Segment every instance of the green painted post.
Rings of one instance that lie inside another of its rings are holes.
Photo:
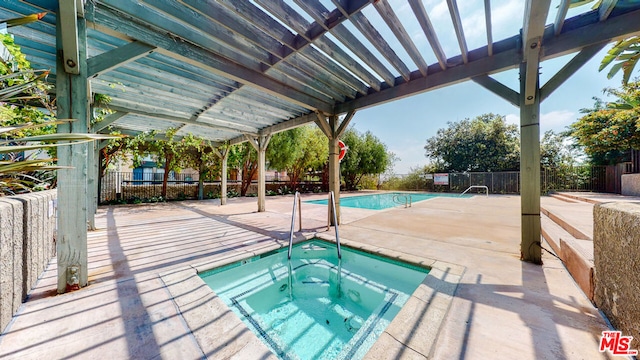
[[[72,168],[58,170],[58,226],[56,243],[58,271],[57,291],[60,293],[86,286],[88,282],[87,259],[87,206],[88,188],[87,184],[88,166],[88,143],[58,147],[58,165],[68,166]],[[86,23],[84,19],[78,17],[77,22],[80,63],[76,65],[79,69],[79,74],[75,75],[67,73],[64,65],[62,37],[63,26],[58,15],[57,30],[57,118],[62,119],[75,119],[71,123],[58,126],[58,133],[67,133],[71,132],[88,133],[89,117],[89,101],[86,59]]]
[[[523,62],[520,67],[520,81],[521,85],[520,100],[521,157],[520,163],[521,185],[521,260],[538,264],[542,264],[540,243],[541,239],[540,206],[540,127],[539,123],[540,105],[540,95],[538,74],[536,74],[536,89],[534,101],[529,105],[525,105],[525,84],[527,64]]]

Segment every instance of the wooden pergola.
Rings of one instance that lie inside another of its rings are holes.
[[[603,0],[598,9],[585,8],[582,13],[567,19],[570,0],[561,0],[558,7],[551,6],[551,0],[526,0],[521,28],[514,29],[511,38],[493,41],[491,0],[483,0],[487,44],[469,51],[457,0],[444,0],[457,41],[455,54],[446,54],[423,0],[7,0],[0,3],[0,20],[46,11],[47,15],[38,22],[9,29],[34,68],[51,68],[57,100],[57,117],[75,119],[71,124],[58,127],[60,132],[107,132],[116,129],[126,134],[177,129],[177,136],[193,133],[216,143],[226,173],[227,145],[250,141],[259,153],[259,186],[258,211],[265,211],[265,152],[272,134],[315,121],[329,139],[330,189],[335,192],[339,210],[339,180],[338,141],[355,111],[471,79],[521,109],[521,171],[522,259],[540,264],[540,180],[539,121],[540,103],[609,42],[640,32],[640,1]],[[58,292],[65,292],[69,267],[80,269],[80,286],[87,285],[87,223],[92,224],[97,204],[98,150],[101,145],[77,144],[58,150],[59,163],[74,168],[58,171]],[[572,59],[545,84],[538,83],[540,62],[576,52]],[[116,111],[100,123],[91,122],[93,92],[112,97],[109,108]],[[514,90],[493,79],[490,75],[519,67],[520,89]],[[409,33],[405,24],[416,21],[422,31]],[[556,12],[553,23],[545,23],[550,12]],[[403,5],[409,5],[410,11],[400,16]],[[226,194],[226,179],[223,175],[222,194]],[[416,46],[425,38],[429,46]]]

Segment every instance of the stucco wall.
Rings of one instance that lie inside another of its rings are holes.
[[[621,194],[628,196],[640,196],[640,174],[624,174],[621,178]]]
[[[41,192],[11,197],[0,197],[0,330],[4,330],[30,290],[35,284],[49,262],[55,254],[55,243],[54,239],[55,223],[55,216],[54,201],[56,197],[56,191]]]
[[[632,349],[640,349],[640,282],[638,278],[640,271],[640,204],[619,202],[596,205],[594,209],[594,237],[595,283],[595,305],[603,311],[616,329],[622,331],[625,336],[633,336]]]

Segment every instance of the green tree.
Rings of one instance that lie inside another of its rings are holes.
[[[349,149],[348,150],[340,165],[342,175],[344,179],[347,190],[356,190],[362,178],[366,175],[375,175],[383,173],[389,165],[389,154],[385,144],[370,132],[362,134],[350,127],[343,135],[342,140]]]
[[[594,108],[580,110],[584,115],[570,126],[572,136],[576,139],[577,143],[584,147],[586,153],[590,156],[592,163],[597,164],[617,163],[625,160],[629,149],[640,149],[640,82],[634,82],[623,85],[620,89],[605,89],[605,93],[617,97],[615,101],[605,104],[602,100],[595,98]]]
[[[271,140],[267,152],[267,157],[270,168],[280,171],[286,171],[290,180],[289,185],[292,189],[296,189],[301,179],[308,171],[321,170],[328,159],[328,143],[324,135],[321,130],[314,126],[304,126],[285,131],[274,135]]]
[[[578,163],[583,154],[580,148],[576,145],[571,137],[569,132],[563,132],[557,133],[552,130],[548,130],[544,134],[541,140],[540,148],[541,166],[549,168],[558,168],[564,166],[572,166]]]
[[[241,169],[242,175],[242,179],[240,195],[245,196],[251,183],[253,178],[256,176],[258,168],[257,157],[257,152],[252,145],[246,142],[229,147],[228,164],[230,168]]]
[[[170,129],[163,135],[154,131],[140,134],[129,141],[129,148],[133,153],[133,160],[136,165],[140,163],[144,157],[149,156],[155,158],[157,162],[163,164],[162,167],[164,169],[162,185],[161,196],[166,199],[167,195],[167,191],[168,179],[170,171],[177,170],[179,162],[179,143],[173,139],[177,130]]]
[[[199,175],[198,186],[198,200],[204,199],[204,180],[213,180],[214,177],[219,175],[221,170],[221,161],[215,150],[209,141],[193,135],[189,134],[180,139],[176,148],[177,156],[177,166],[181,169],[190,168],[198,170]]]
[[[478,116],[472,120],[467,119],[457,122],[449,122],[448,127],[439,129],[436,135],[428,139],[425,146],[426,156],[440,166],[439,171],[463,172],[468,171],[500,171],[517,170],[519,166],[519,144],[518,129],[516,125],[506,123],[505,117],[489,113]]]

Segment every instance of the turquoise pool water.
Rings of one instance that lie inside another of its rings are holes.
[[[335,244],[319,240],[311,240],[294,246],[290,263],[287,261],[287,248],[202,273],[201,277],[216,293],[280,359],[361,359],[388,325],[428,273],[428,269],[418,267],[343,247],[342,260],[338,260]]]
[[[340,198],[340,206],[377,210],[381,210],[404,205],[405,198],[410,196],[412,204],[413,203],[437,197],[451,197],[460,198],[460,194],[434,193],[416,193],[394,192],[392,193],[388,193],[353,196]],[[306,203],[321,204],[327,205],[328,200],[324,199],[325,200],[313,200],[305,201]],[[461,197],[470,197],[470,195],[465,195]],[[398,198],[394,202],[394,197]]]

